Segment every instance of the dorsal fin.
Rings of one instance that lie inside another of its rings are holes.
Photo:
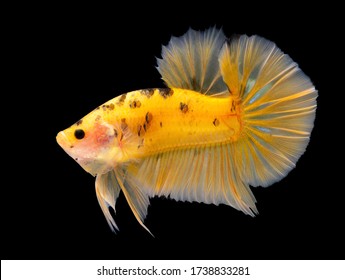
[[[187,33],[180,37],[172,37],[168,45],[162,47],[162,59],[157,59],[158,70],[168,87],[173,88],[179,88],[188,89],[211,95],[227,93],[227,88],[221,76],[218,59],[220,50],[226,39],[223,31],[214,27],[202,32],[189,29]]]

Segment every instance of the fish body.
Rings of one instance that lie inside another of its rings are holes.
[[[317,92],[308,78],[288,56],[283,53],[271,42],[256,36],[243,36],[227,41],[221,30],[212,28],[203,32],[189,31],[180,38],[173,37],[167,47],[163,47],[162,58],[158,60],[158,70],[168,87],[137,90],[123,94],[101,105],[70,127],[58,134],[57,139],[60,146],[88,172],[96,177],[96,195],[109,225],[114,231],[119,230],[108,208],[115,208],[116,199],[122,190],[138,222],[146,229],[144,223],[150,196],[166,196],[177,200],[229,205],[252,216],[257,213],[254,197],[249,186],[268,186],[287,175],[307,146],[315,115]]]

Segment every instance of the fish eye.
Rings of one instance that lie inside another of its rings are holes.
[[[85,134],[84,130],[80,129],[76,129],[74,133],[74,135],[78,140],[79,138],[79,140],[84,138]]]

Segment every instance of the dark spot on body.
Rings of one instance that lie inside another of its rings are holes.
[[[117,139],[118,136],[118,133],[116,129],[114,129],[114,135]]]
[[[164,98],[166,99],[167,98],[172,96],[173,94],[173,90],[169,88],[160,88],[162,89],[157,89],[159,90],[159,94]]]
[[[144,145],[144,139],[143,137],[140,141],[138,146],[137,147],[138,149]]]
[[[188,105],[184,103],[180,102],[180,109],[182,113],[187,113],[188,111]]]
[[[78,125],[82,124],[83,120],[81,119],[75,123],[77,124],[75,125],[80,126]]]
[[[76,161],[78,161],[78,158],[75,158]]]
[[[152,114],[153,113],[147,112],[145,118],[146,123],[149,124],[152,120],[153,117]]]
[[[141,106],[141,102],[138,100],[134,100],[130,102],[129,104],[130,108],[133,108],[131,109],[136,108],[140,108]]]
[[[120,102],[124,102],[126,98],[127,94],[126,93],[121,95],[119,100]]]
[[[95,107],[95,110],[99,110],[100,109],[99,105],[96,109]]]
[[[220,123],[218,119],[216,117],[213,122],[213,125],[217,127]]]
[[[109,109],[112,110],[113,110],[115,106],[114,105],[112,102],[109,106]]]
[[[160,126],[162,129],[163,124],[162,126],[162,122],[160,122]]]
[[[143,126],[145,133],[147,129],[147,126],[145,122]]]
[[[124,135],[121,131],[120,136],[119,142],[120,141],[122,141]]]
[[[71,144],[70,148],[74,148],[73,144],[72,146]]]
[[[99,121],[101,118],[100,114],[99,116],[98,114],[95,119],[95,121]]]
[[[121,125],[120,125],[122,130],[123,130],[127,129],[128,125],[127,126],[126,120],[127,119],[123,118],[121,120]]]
[[[139,138],[142,134],[142,125],[138,125],[138,129],[137,130]]]
[[[234,112],[236,108],[235,103],[234,99],[233,101],[232,99],[231,112]]]
[[[126,99],[127,94],[122,94],[119,99],[117,103],[117,105],[122,106],[124,103]]]
[[[129,107],[132,108],[136,108],[136,101],[134,101],[136,100],[132,101],[129,103]]]
[[[102,105],[102,108],[105,112],[106,108],[106,105]]]
[[[141,94],[147,96],[145,97],[150,98],[154,93],[154,89],[150,88],[149,89],[145,89],[140,91]]]

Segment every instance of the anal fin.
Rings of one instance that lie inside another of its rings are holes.
[[[199,147],[188,149],[180,149],[154,155],[143,159],[136,169],[131,170],[131,177],[136,179],[142,186],[143,192],[147,193],[150,197],[157,196],[165,196],[179,201],[200,202],[211,204],[225,204],[242,211],[247,214],[253,216],[257,213],[255,203],[256,201],[249,187],[248,183],[240,177],[240,166],[236,165],[236,156],[240,156],[235,151],[232,143],[203,147]]]

